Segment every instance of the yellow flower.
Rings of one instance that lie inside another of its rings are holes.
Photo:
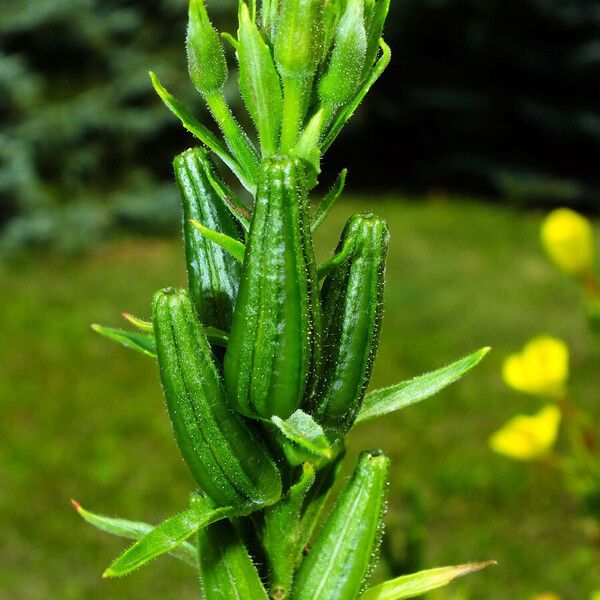
[[[560,596],[556,594],[552,593],[545,593],[537,595],[532,599],[535,600],[561,600]]]
[[[542,224],[541,231],[542,244],[550,258],[559,269],[571,275],[580,275],[588,271],[593,267],[594,259],[594,236],[592,226],[588,219],[569,209],[561,208],[551,212]]]
[[[503,366],[503,379],[508,386],[518,391],[538,395],[556,397],[562,395],[569,375],[569,349],[562,340],[548,336],[540,336],[530,340],[520,353],[512,354],[505,359]]]
[[[504,426],[490,437],[490,447],[496,452],[511,458],[524,461],[537,459],[547,453],[555,443],[562,414],[556,405],[551,404],[546,406],[538,413],[532,416],[524,415],[518,415],[509,420]]]

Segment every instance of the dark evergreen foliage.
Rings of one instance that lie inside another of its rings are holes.
[[[600,144],[600,0],[523,0],[517,3],[500,0],[394,0],[386,36],[395,50],[392,65],[375,89],[373,102],[358,111],[356,124],[341,137],[339,147],[332,152],[329,167],[350,163],[353,182],[372,187],[373,180],[391,187],[435,188],[484,193],[525,202],[559,202],[593,206],[600,195],[600,172],[597,167]],[[193,143],[155,97],[146,73],[153,68],[185,102],[201,110],[202,102],[189,84],[180,42],[186,23],[187,0],[43,0],[3,0],[0,13],[0,249],[13,249],[22,246],[51,246],[69,250],[83,248],[117,226],[158,233],[178,227],[177,195],[168,166],[170,157]],[[236,0],[207,0],[225,30],[234,15]]]
[[[364,116],[361,126],[345,136],[346,145],[339,148],[337,162],[350,165],[352,178],[361,177],[364,186],[375,180],[387,179],[387,185],[412,184],[419,189],[437,188],[497,194],[501,198],[527,203],[570,203],[588,207],[600,205],[600,171],[597,167],[600,145],[600,2],[596,0],[523,0],[515,3],[502,0],[403,0],[393,3],[386,35],[394,52],[391,66],[375,90],[370,113]],[[385,159],[392,156],[393,169]]]

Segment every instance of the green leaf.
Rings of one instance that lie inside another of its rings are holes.
[[[326,117],[324,109],[319,109],[312,117],[303,131],[298,142],[291,151],[293,155],[304,160],[311,165],[317,176],[320,171],[321,152],[319,146],[319,140],[321,136]]]
[[[371,88],[376,82],[388,66],[391,59],[391,51],[388,45],[381,38],[380,45],[382,50],[382,54],[372,70],[370,75],[362,87],[356,95],[338,116],[330,128],[327,134],[321,144],[321,150],[323,155],[335,140],[343,128],[346,123],[352,116]]]
[[[126,347],[137,351],[151,357],[156,358],[156,344],[153,334],[146,333],[132,332],[116,328],[105,327],[98,324],[91,324],[93,330],[101,335],[118,343]]]
[[[305,461],[315,463],[332,457],[332,449],[321,427],[312,417],[301,410],[297,410],[285,421],[277,416],[273,416],[271,420],[282,435],[284,441],[290,444],[284,444],[284,452],[292,464],[299,464]]]
[[[195,498],[189,509],[166,520],[152,530],[117,558],[103,574],[104,578],[124,576],[146,564],[153,559],[165,553],[171,552],[201,528],[217,521],[234,515],[236,511],[231,507],[216,507],[208,498]]]
[[[365,399],[357,419],[355,425],[373,418],[399,410],[428,398],[459,379],[466,373],[474,367],[486,356],[491,348],[485,347],[453,363],[442,368],[390,387],[376,390],[368,394]]]
[[[347,173],[347,169],[343,169],[340,173],[333,187],[326,195],[321,202],[313,217],[311,225],[311,232],[314,233],[326,218],[337,200],[344,190]]]
[[[227,235],[210,229],[195,220],[191,220],[190,223],[208,239],[220,246],[232,255],[237,260],[241,263],[243,263],[245,254],[245,245],[241,242]]]
[[[247,5],[241,1],[239,12],[239,28],[238,32],[239,46],[237,52],[239,64],[239,86],[247,109],[256,127],[259,136],[263,158],[273,155],[276,151],[281,125],[283,100],[280,81],[269,46],[264,41],[256,25],[251,18]]]
[[[96,514],[86,510],[80,505],[76,501],[72,501],[74,507],[80,516],[88,523],[100,530],[114,535],[120,537],[133,540],[139,540],[155,528],[153,526],[143,522],[136,522],[118,518],[114,518]],[[195,547],[190,542],[184,542],[172,550],[169,554],[197,569],[198,565],[197,552]]]
[[[245,205],[236,197],[228,186],[216,174],[212,168],[208,168],[207,164],[203,161],[202,167],[206,176],[212,187],[222,201],[227,207],[233,216],[237,219],[246,234],[250,227],[251,213]]]
[[[184,127],[200,140],[224,162],[236,176],[247,190],[251,193],[255,193],[255,186],[246,177],[240,165],[236,162],[216,136],[207,128],[198,121],[187,107],[168,92],[154,73],[150,71],[150,77],[155,90],[164,103],[175,116],[179,118]]]
[[[223,330],[210,326],[205,326],[204,328],[206,337],[211,345],[226,347],[228,343],[229,339],[229,334]]]
[[[139,318],[127,312],[122,313],[123,318],[136,327],[142,331],[147,333],[149,332],[153,332],[153,326],[151,321],[146,321]]]
[[[323,279],[331,270],[340,265],[354,253],[355,241],[353,237],[346,238],[346,240],[341,250],[324,263],[318,267],[317,273],[319,280]]]
[[[455,566],[445,567],[421,571],[413,574],[399,577],[368,589],[360,596],[360,600],[401,600],[415,597],[447,585],[456,578],[478,571],[496,563],[493,561],[479,563],[473,563]]]

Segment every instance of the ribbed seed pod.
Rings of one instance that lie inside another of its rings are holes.
[[[368,385],[378,345],[380,325],[382,320],[385,264],[389,243],[389,231],[386,224],[381,218],[368,214],[358,214],[351,217],[344,228],[337,250],[341,251],[347,244],[352,244],[353,250],[349,257],[326,276],[321,293],[321,302],[323,309],[323,358],[315,392],[311,404],[311,414],[335,437],[340,437],[348,431],[359,410]]]
[[[360,456],[353,475],[325,522],[310,551],[302,562],[295,579],[291,597],[295,600],[356,600],[367,576],[379,543],[382,527],[382,519],[385,507],[385,492],[389,459],[379,452],[364,452]]]
[[[235,239],[239,238],[239,231],[233,216],[214,190],[206,173],[214,173],[214,168],[206,150],[199,148],[192,148],[177,156],[174,161],[174,170],[181,194],[183,213],[183,222],[189,290],[199,317],[202,323],[226,330],[230,328],[241,272],[241,264],[222,248],[206,238],[189,223],[192,218],[210,229],[226,234]]]
[[[189,295],[183,290],[165,289],[154,294],[153,319],[161,379],[176,440],[190,471],[204,492],[219,505],[241,507],[248,505],[248,511],[273,503],[279,499],[282,490],[280,474],[268,451],[243,420],[228,404],[225,391],[202,326],[197,318]]]
[[[245,256],[240,287],[224,364],[225,382],[235,408],[245,416],[269,418],[274,415],[287,418],[297,409],[310,390],[319,355],[320,308],[317,296],[314,257],[301,164],[297,159],[278,157],[264,161]]]
[[[267,594],[254,564],[243,542],[231,522],[227,520],[222,520],[201,530],[198,535],[198,552],[200,577],[204,600],[267,600]]]

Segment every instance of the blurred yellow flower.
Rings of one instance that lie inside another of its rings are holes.
[[[490,437],[489,443],[492,450],[498,453],[517,460],[533,460],[542,456],[548,452],[555,443],[561,418],[560,410],[555,404],[549,404],[533,416],[523,415],[518,415],[509,420],[504,426]]]
[[[540,336],[530,340],[520,353],[509,355],[505,360],[503,366],[503,377],[506,384],[516,390],[522,392],[538,395],[555,397],[563,394],[569,371],[569,351],[567,346],[562,340],[548,336]]]
[[[552,593],[545,593],[534,596],[533,600],[561,600],[560,596],[556,594]]]
[[[544,248],[552,261],[563,271],[572,275],[580,275],[588,271],[593,267],[594,259],[594,235],[590,221],[572,210],[564,208],[560,208],[551,212],[542,224],[541,231],[541,238]]]

